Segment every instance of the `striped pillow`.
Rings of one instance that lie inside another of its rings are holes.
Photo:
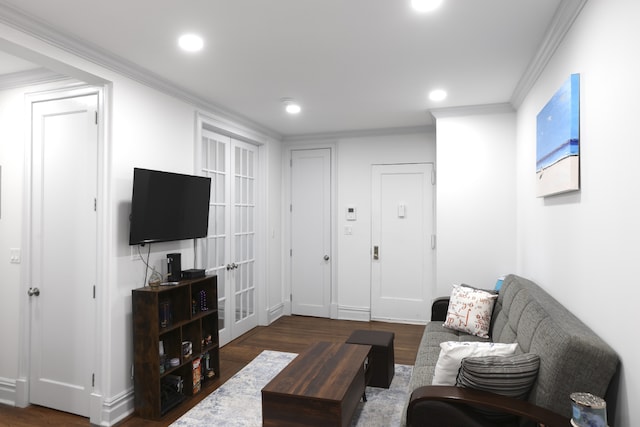
[[[538,355],[530,353],[518,354],[520,355],[506,356],[469,357],[463,359],[456,380],[456,386],[475,389],[494,393],[522,400],[526,400],[536,380],[539,368],[540,360]],[[481,411],[483,415],[493,420],[505,420],[512,417],[489,411]]]

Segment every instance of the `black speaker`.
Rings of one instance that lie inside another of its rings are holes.
[[[176,282],[181,280],[181,253],[174,253],[172,254],[167,254],[167,258],[168,268],[167,270],[168,274],[168,281],[176,281]]]

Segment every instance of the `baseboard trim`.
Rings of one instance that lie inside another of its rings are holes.
[[[16,381],[11,379],[7,378],[0,377],[0,403],[10,406],[16,406]]]
[[[92,404],[92,408],[95,406],[100,409],[99,420],[94,420],[92,415],[91,423],[102,426],[112,426],[118,423],[135,412],[134,392],[133,387],[109,399],[103,400],[102,395],[92,394],[91,398]]]
[[[280,303],[273,307],[268,310],[267,315],[267,319],[269,325],[279,318],[285,315],[285,308],[284,303]]]
[[[405,319],[401,318],[385,318],[379,317],[381,318],[371,318],[371,321],[376,321],[390,323],[410,324],[417,325],[425,325],[430,321],[426,320]]]
[[[350,306],[338,305],[338,319],[345,320],[350,320],[367,322],[370,321],[370,309],[367,307],[362,307]]]

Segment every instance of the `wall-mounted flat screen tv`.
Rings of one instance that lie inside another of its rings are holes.
[[[133,187],[131,209],[129,245],[136,245],[155,242],[162,242],[206,237],[208,229],[209,206],[211,182],[211,178],[138,168],[134,168]]]

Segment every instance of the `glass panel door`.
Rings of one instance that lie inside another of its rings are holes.
[[[218,301],[219,333],[221,341],[230,341],[230,331],[227,325],[227,315],[229,311],[227,295],[227,267],[230,249],[229,235],[231,230],[229,221],[230,215],[229,192],[229,152],[230,138],[203,130],[202,143],[202,175],[212,178],[210,202],[208,235],[204,240],[202,247],[202,253],[203,267],[208,275],[218,275]]]
[[[256,152],[256,147],[249,144],[233,141],[233,168],[234,172],[233,189],[234,201],[232,207],[234,213],[232,221],[234,254],[234,298],[235,304],[234,323],[234,335],[240,335],[250,329],[257,324],[255,312],[255,222]]]
[[[204,240],[202,247],[202,258],[207,274],[216,274],[218,278],[219,333],[221,345],[241,335],[257,325],[257,317],[255,307],[256,286],[255,281],[255,233],[257,147],[238,141],[226,136],[203,130],[202,143],[202,174],[212,178],[208,236]]]

